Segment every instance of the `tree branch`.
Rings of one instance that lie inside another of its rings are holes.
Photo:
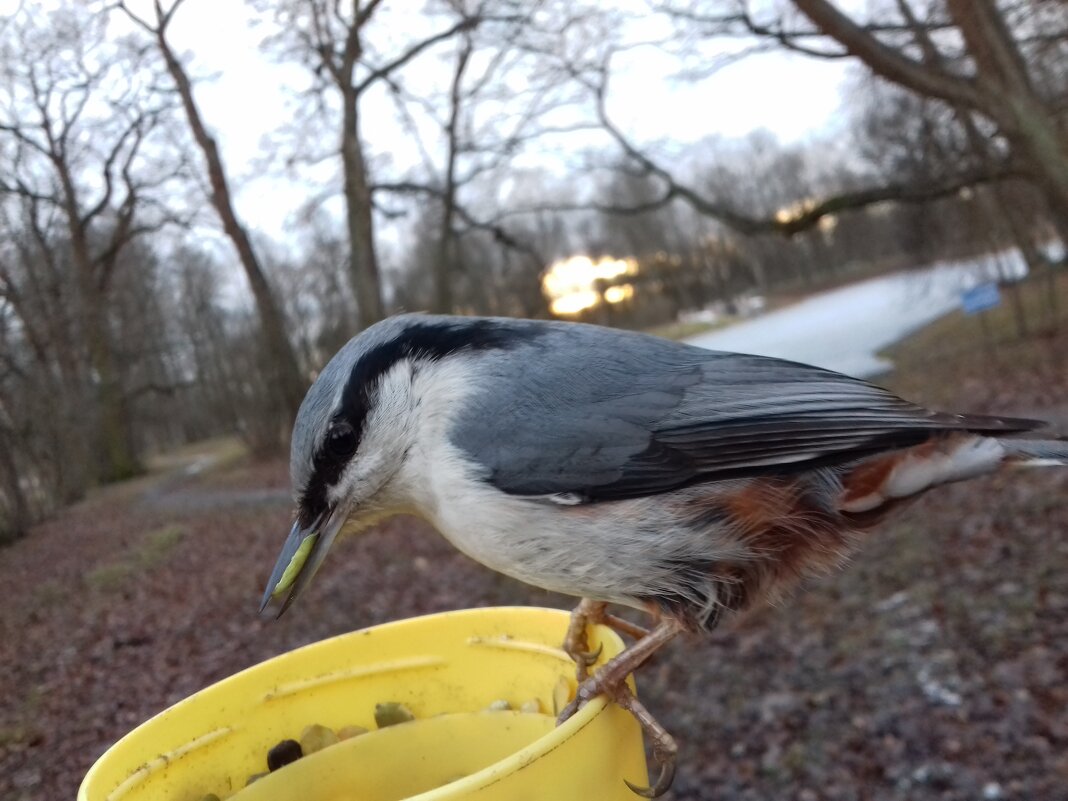
[[[128,168],[132,155],[136,153],[143,138],[144,134],[141,128],[144,121],[144,114],[138,114],[117,138],[107,155],[101,170],[104,186],[101,197],[96,204],[81,216],[79,224],[83,226],[88,226],[94,218],[104,211],[110,204],[114,190],[114,182],[113,169],[130,136],[134,135],[134,145],[126,156],[124,168]]]
[[[363,8],[359,10],[355,17],[354,27],[358,29],[363,27],[367,23],[383,0],[371,0]]]
[[[907,57],[881,41],[871,32],[840,11],[827,0],[793,0],[794,4],[826,35],[837,41],[878,75],[920,93],[981,110],[985,109],[984,97],[975,80],[936,69]]]
[[[461,205],[457,204],[453,210],[470,229],[484,231],[491,234],[495,241],[509,248],[528,255],[542,264],[547,263],[540,252],[532,245],[517,239],[502,226],[495,222],[477,219]],[[398,181],[396,182],[385,182],[373,184],[370,188],[372,192],[388,192],[400,194],[429,196],[439,200],[444,200],[444,190],[438,187],[410,181]]]
[[[634,215],[659,209],[677,199],[685,202],[701,214],[714,218],[735,231],[748,235],[773,232],[791,236],[815,226],[823,217],[884,202],[917,203],[946,198],[970,186],[1025,176],[1025,171],[1014,163],[967,171],[927,184],[899,183],[845,192],[820,200],[812,199],[781,209],[771,218],[755,217],[712,199],[677,181],[671,172],[656,162],[635,145],[609,117],[606,106],[608,68],[606,63],[601,71],[600,81],[592,87],[595,93],[597,113],[603,127],[628,157],[647,175],[652,175],[660,181],[663,187],[661,194],[650,201],[628,206],[594,204],[583,207],[604,213]]]
[[[477,17],[464,17],[451,27],[421,41],[411,47],[403,53],[380,67],[373,68],[369,74],[355,86],[354,92],[357,97],[377,81],[388,76],[396,70],[402,67],[428,48],[450,38],[458,33],[475,28],[483,20]]]

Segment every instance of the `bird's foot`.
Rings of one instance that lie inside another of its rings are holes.
[[[660,797],[671,785],[675,774],[677,747],[674,740],[637,699],[626,682],[628,676],[657,650],[683,630],[683,626],[672,620],[663,620],[646,636],[610,660],[592,676],[579,685],[575,698],[563,709],[558,718],[558,724],[562,724],[586,704],[599,695],[605,694],[635,717],[651,745],[655,763],[660,767],[658,777],[651,787],[639,787],[629,782],[628,786],[637,794],[649,798]]]
[[[576,680],[580,685],[589,677],[589,669],[600,658],[603,648],[603,643],[591,651],[588,641],[587,630],[590,625],[604,624],[618,633],[640,640],[649,634],[648,630],[634,623],[607,612],[607,603],[583,598],[572,612],[563,648],[576,664]]]
[[[677,746],[674,740],[636,697],[626,682],[628,676],[654,653],[683,630],[683,626],[672,619],[662,620],[650,631],[605,612],[607,604],[583,599],[573,612],[563,647],[575,662],[579,684],[575,697],[559,714],[557,724],[562,724],[589,702],[603,693],[634,716],[651,745],[655,763],[660,767],[658,777],[651,787],[640,787],[628,781],[627,786],[638,795],[648,798],[656,798],[668,791],[675,777]],[[602,623],[638,639],[635,643],[611,659],[591,677],[588,670],[601,654],[601,647],[592,652],[588,646],[587,627],[590,623]]]
[[[575,697],[558,716],[558,723],[563,723],[592,699],[602,694],[611,695],[618,688],[626,685],[626,678],[656,651],[685,629],[681,624],[672,619],[664,619],[643,637],[611,659],[594,674],[583,679],[578,686]],[[583,628],[582,636],[585,643],[585,632]]]
[[[563,648],[576,664],[576,679],[580,687],[589,677],[589,669],[600,657],[602,646],[590,651],[587,634],[587,625],[600,623],[605,613],[606,603],[583,599],[572,612]]]
[[[646,798],[657,798],[669,790],[673,782],[676,772],[678,747],[674,739],[659,723],[634,695],[625,683],[613,692],[612,697],[616,704],[628,711],[639,723],[652,748],[653,759],[659,770],[656,781],[650,786],[644,788],[627,780],[623,780],[633,792]]]

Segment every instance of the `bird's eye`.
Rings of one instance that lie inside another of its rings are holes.
[[[346,423],[341,423],[332,427],[328,433],[326,443],[326,450],[332,456],[339,459],[346,459],[352,456],[357,447],[357,437],[351,426]]]

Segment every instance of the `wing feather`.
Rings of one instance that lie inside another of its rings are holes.
[[[651,337],[595,327],[545,323],[540,336],[507,354],[486,354],[481,361],[495,391],[476,392],[452,431],[453,440],[487,470],[486,479],[505,492],[523,495],[568,495],[591,501],[643,497],[699,482],[771,473],[788,473],[816,466],[842,463],[883,451],[918,444],[938,432],[965,430],[984,433],[1009,433],[1038,427],[1036,421],[937,413],[908,402],[875,385],[823,369],[765,357],[714,352]]]

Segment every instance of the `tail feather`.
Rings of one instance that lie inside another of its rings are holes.
[[[1001,439],[999,441],[1006,452],[1004,462],[1009,465],[1025,467],[1038,466],[1068,466],[1068,441],[1060,440],[1021,440]]]
[[[963,480],[994,472],[1005,467],[1068,466],[1068,441],[1003,439],[976,435],[951,435],[933,439],[920,445],[881,455],[864,461],[842,477],[843,491],[838,508],[849,513],[869,512],[893,502],[916,495],[935,486]]]

